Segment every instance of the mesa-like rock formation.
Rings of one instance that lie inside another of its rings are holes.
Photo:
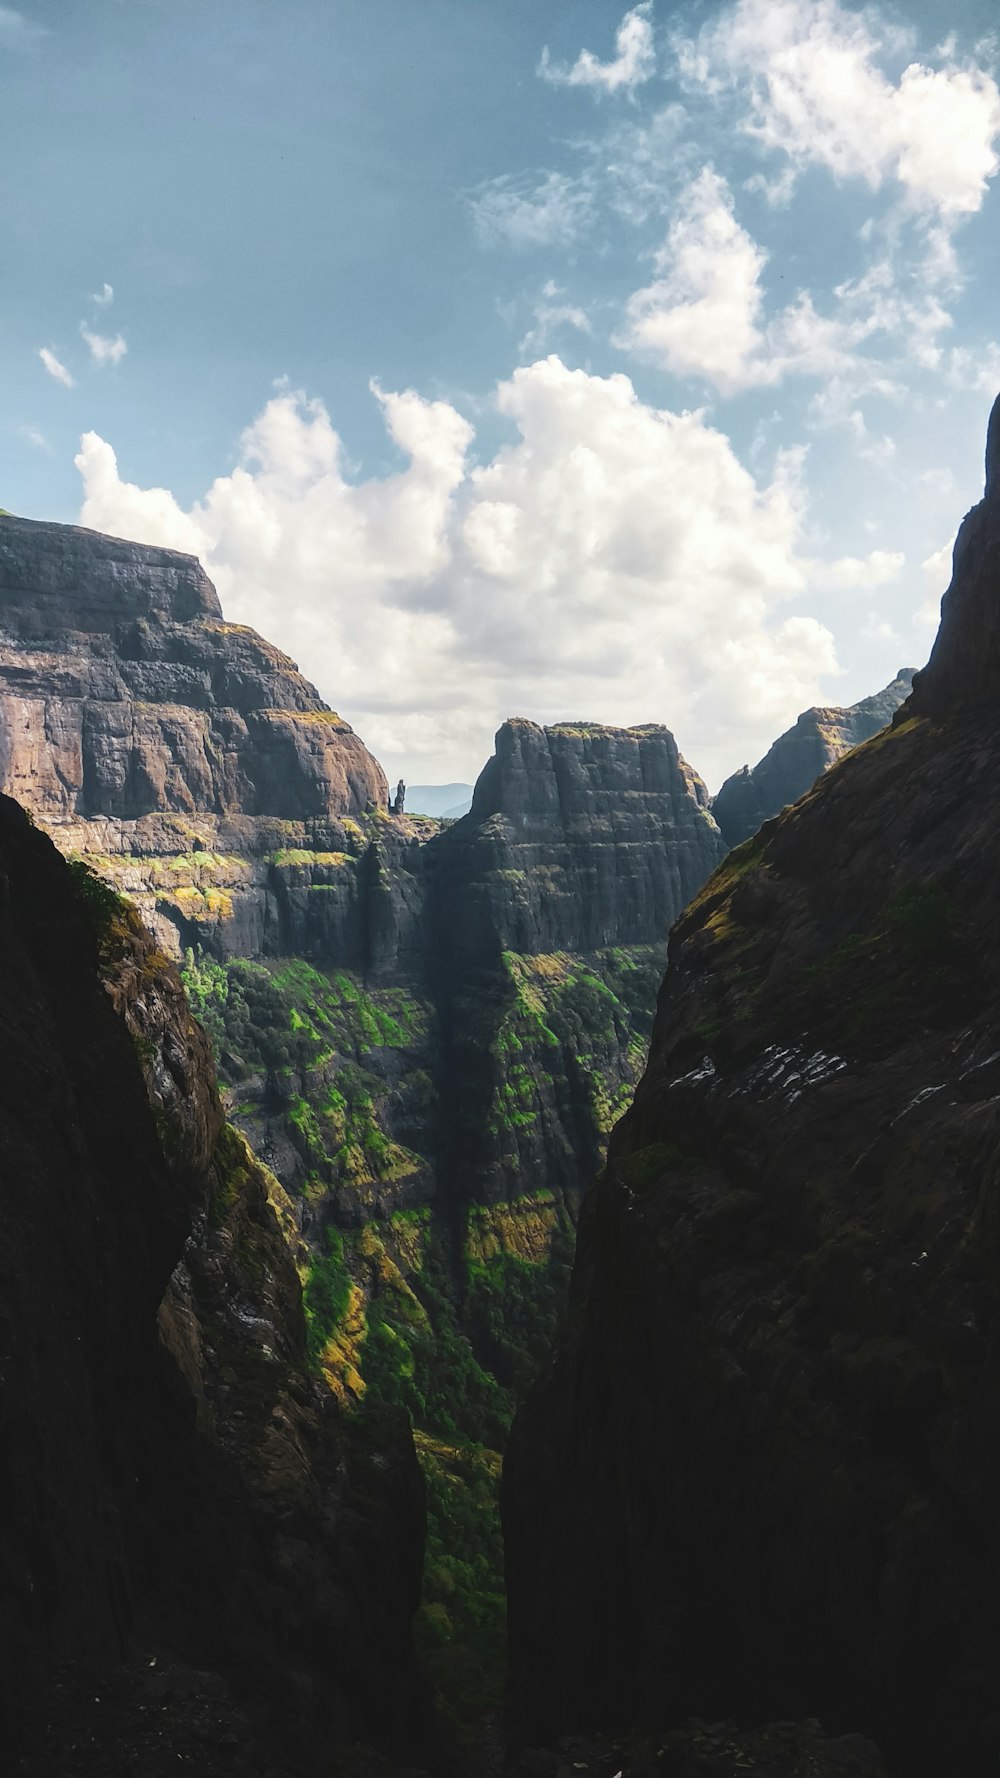
[[[506,1468],[505,1513],[516,1722],[521,1736],[709,1718],[819,1717],[829,1731],[871,1734],[896,1774],[986,1776],[1000,1758],[1000,1558],[994,1502],[1000,1473],[1000,1174],[1000,949],[993,909],[1000,854],[995,788],[1000,765],[1000,494],[993,463],[986,498],[963,522],[932,659],[890,727],[829,770],[809,794],[728,857],[675,927],[647,1072],[611,1142],[607,1169],[584,1206],[567,1326],[549,1374],[517,1418]]]
[[[343,865],[341,902],[352,912],[355,943],[364,944],[348,862],[361,849],[358,820],[376,820],[388,804],[385,775],[350,727],[325,706],[288,657],[251,630],[224,622],[215,590],[195,558],[70,527],[4,517],[0,519],[0,783],[55,834],[62,848],[115,859],[110,869],[174,953],[205,928],[239,955],[264,946],[267,926],[281,939],[285,877],[275,859],[304,846],[319,854],[323,882]]]
[[[915,670],[902,667],[892,682],[880,692],[849,707],[813,707],[799,715],[795,724],[775,741],[765,756],[754,768],[746,766],[728,778],[713,799],[710,807],[728,848],[749,838],[769,819],[806,793],[816,779],[848,751],[882,730],[909,695]]]
[[[495,752],[475,786],[471,814],[438,841],[443,909],[452,941],[469,952],[592,952],[608,946],[647,944],[665,936],[674,919],[726,852],[708,808],[709,796],[699,776],[685,763],[669,730],[655,725],[626,729],[583,723],[546,727],[512,718],[497,731]]]
[[[12,800],[0,798],[0,947],[5,992],[0,1017],[0,1154],[2,1158],[0,1301],[0,1567],[0,1744],[7,1766],[35,1777],[170,1771],[305,1774],[338,1769],[335,1749],[365,1738],[414,1754],[428,1726],[410,1636],[419,1590],[423,1489],[405,1423],[349,1427],[308,1369],[300,1281],[282,1222],[291,1227],[288,1201],[223,1118],[208,1041],[191,1017],[178,975],[130,910],[82,866],[70,867]]]

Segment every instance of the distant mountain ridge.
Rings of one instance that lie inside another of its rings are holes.
[[[471,806],[473,791],[473,785],[458,782],[441,785],[407,785],[406,800],[412,813],[442,819],[457,819],[466,814]]]
[[[711,809],[729,848],[751,837],[762,824],[805,793],[819,777],[845,753],[882,729],[911,692],[915,669],[902,667],[887,688],[848,707],[814,706],[799,715],[795,723],[777,739],[756,767],[745,766],[728,778],[712,801]]]

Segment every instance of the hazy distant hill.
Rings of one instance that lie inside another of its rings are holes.
[[[439,818],[455,819],[467,813],[471,806],[473,786],[463,783],[452,783],[441,785],[408,785],[406,796],[407,811]]]

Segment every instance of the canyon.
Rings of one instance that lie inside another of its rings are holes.
[[[362,742],[277,648],[225,618],[195,559],[75,529],[0,517],[0,781],[72,859],[72,893],[144,951],[198,1062],[184,1090],[204,1124],[133,1333],[138,1363],[170,1375],[166,1392],[102,1382],[109,1402],[121,1387],[126,1437],[142,1442],[179,1415],[198,1476],[218,1460],[248,1466],[246,1524],[206,1573],[227,1598],[229,1557],[273,1536],[276,1555],[253,1558],[278,1596],[319,1559],[324,1605],[283,1637],[300,1651],[226,1655],[221,1682],[242,1700],[261,1669],[293,1671],[311,1697],[322,1661],[343,1673],[343,1701],[309,1707],[285,1754],[306,1771],[318,1736],[360,1736],[383,1686],[398,1702],[384,1712],[383,1746],[434,1762],[433,1733],[412,1646],[425,1493],[428,1538],[416,1642],[449,1738],[465,1747],[503,1700],[504,1580],[496,1496],[507,1427],[557,1334],[583,1198],[642,1077],[670,928],[721,866],[738,823],[767,817],[890,715],[910,690],[910,673],[851,711],[808,711],[756,769],[731,780],[714,804],[666,727],[506,721],[462,820],[391,813],[385,776]],[[524,1631],[517,1577],[535,1565],[515,1527],[545,1513],[523,1480],[532,1407],[514,1446],[510,1506],[518,1712],[527,1739],[604,1725],[593,1709],[562,1710],[561,1680]],[[778,1778],[809,1756],[818,1772],[875,1772],[877,1755],[849,1737],[829,1745],[807,1726],[759,1743]],[[175,1137],[150,1066],[156,1044],[118,985],[122,962],[100,966],[144,1078],[162,1169],[176,1176]],[[729,1758],[725,1733],[715,1746],[674,1735],[676,1762]],[[219,1521],[217,1477],[190,1504],[209,1538]],[[216,1672],[190,1621],[167,1619],[173,1641]],[[214,1050],[214,1064],[179,998],[176,967]],[[158,1594],[130,1581],[142,1620],[157,1624]],[[372,1631],[349,1656],[342,1638],[357,1611]],[[528,1701],[525,1659],[552,1703],[544,1712]],[[101,1479],[106,1514],[123,1514],[116,1476]],[[40,1638],[39,1670],[72,1646]],[[119,1564],[145,1577],[142,1537]],[[147,1706],[143,1687],[129,1693],[128,1723]],[[212,1638],[225,1651],[236,1633],[230,1617]],[[142,1520],[149,1540],[163,1504],[158,1498]],[[154,1339],[148,1301],[163,1297]],[[263,1688],[270,1723],[283,1706]]]

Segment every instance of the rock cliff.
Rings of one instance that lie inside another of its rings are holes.
[[[746,766],[726,780],[710,806],[728,848],[739,844],[756,833],[762,823],[806,793],[818,777],[848,751],[881,730],[910,693],[915,670],[903,667],[884,690],[849,707],[814,707],[802,713],[792,728],[779,737],[754,769]]]
[[[468,816],[451,826],[388,812],[385,779],[371,756],[276,648],[223,618],[213,589],[193,559],[66,528],[0,518],[0,782],[22,795],[64,850],[82,855],[138,908],[165,952],[182,962],[189,994],[214,1043],[229,1116],[289,1195],[280,1210],[304,1275],[309,1367],[360,1423],[379,1401],[411,1412],[429,1492],[428,1559],[420,1631],[425,1660],[459,1716],[500,1700],[503,1605],[495,1501],[499,1456],[512,1410],[553,1337],[568,1275],[577,1206],[644,1066],[668,928],[726,851],[703,788],[666,729],[504,723]],[[242,1192],[207,1241],[171,1289],[165,1322],[202,1417],[216,1414],[220,1390],[201,1376],[201,1355],[215,1350],[190,1302],[219,1286],[218,1243],[240,1246]]]
[[[709,809],[706,787],[680,756],[671,732],[655,725],[626,729],[581,723],[542,728],[526,720],[510,720],[497,732],[495,752],[476,784],[470,816],[443,835],[438,845],[442,908],[452,943],[480,960],[507,950],[526,953],[591,952],[610,946],[645,944],[665,936],[675,918],[726,851]]]
[[[196,559],[74,528],[5,517],[0,519],[0,781],[58,836],[63,849],[99,851],[100,835],[164,937],[206,924],[225,928],[237,902],[248,904],[233,930],[245,941],[279,916],[267,893],[267,866],[275,853],[307,842],[331,859],[347,860],[355,818],[386,809],[387,785],[381,769],[348,725],[326,707],[289,659],[251,630],[224,622],[214,589]]]
[[[1000,842],[993,811],[1000,758],[1000,494],[993,465],[986,498],[962,524],[932,660],[889,728],[831,768],[805,797],[728,857],[675,927],[647,1071],[582,1215],[568,1323],[551,1370],[516,1422],[504,1484],[515,1710],[521,1733],[719,1717],[819,1716],[830,1731],[865,1730],[906,1778],[995,1772],[1000,1745],[1000,1566],[993,1501],[1000,1478],[998,1223],[1000,956],[992,910]]]
[[[5,1507],[0,1535],[0,1747],[25,1775],[175,1771],[304,1774],[338,1767],[335,1748],[375,1735],[387,1746],[415,1752],[427,1728],[409,1629],[419,1592],[423,1491],[406,1428],[392,1420],[350,1428],[308,1370],[300,1282],[282,1223],[292,1225],[287,1198],[224,1120],[207,1040],[191,1017],[178,975],[129,908],[84,867],[68,865],[11,800],[0,798],[0,941],[5,989],[0,1028],[0,1136],[4,1265],[0,1274],[0,1495]]]

